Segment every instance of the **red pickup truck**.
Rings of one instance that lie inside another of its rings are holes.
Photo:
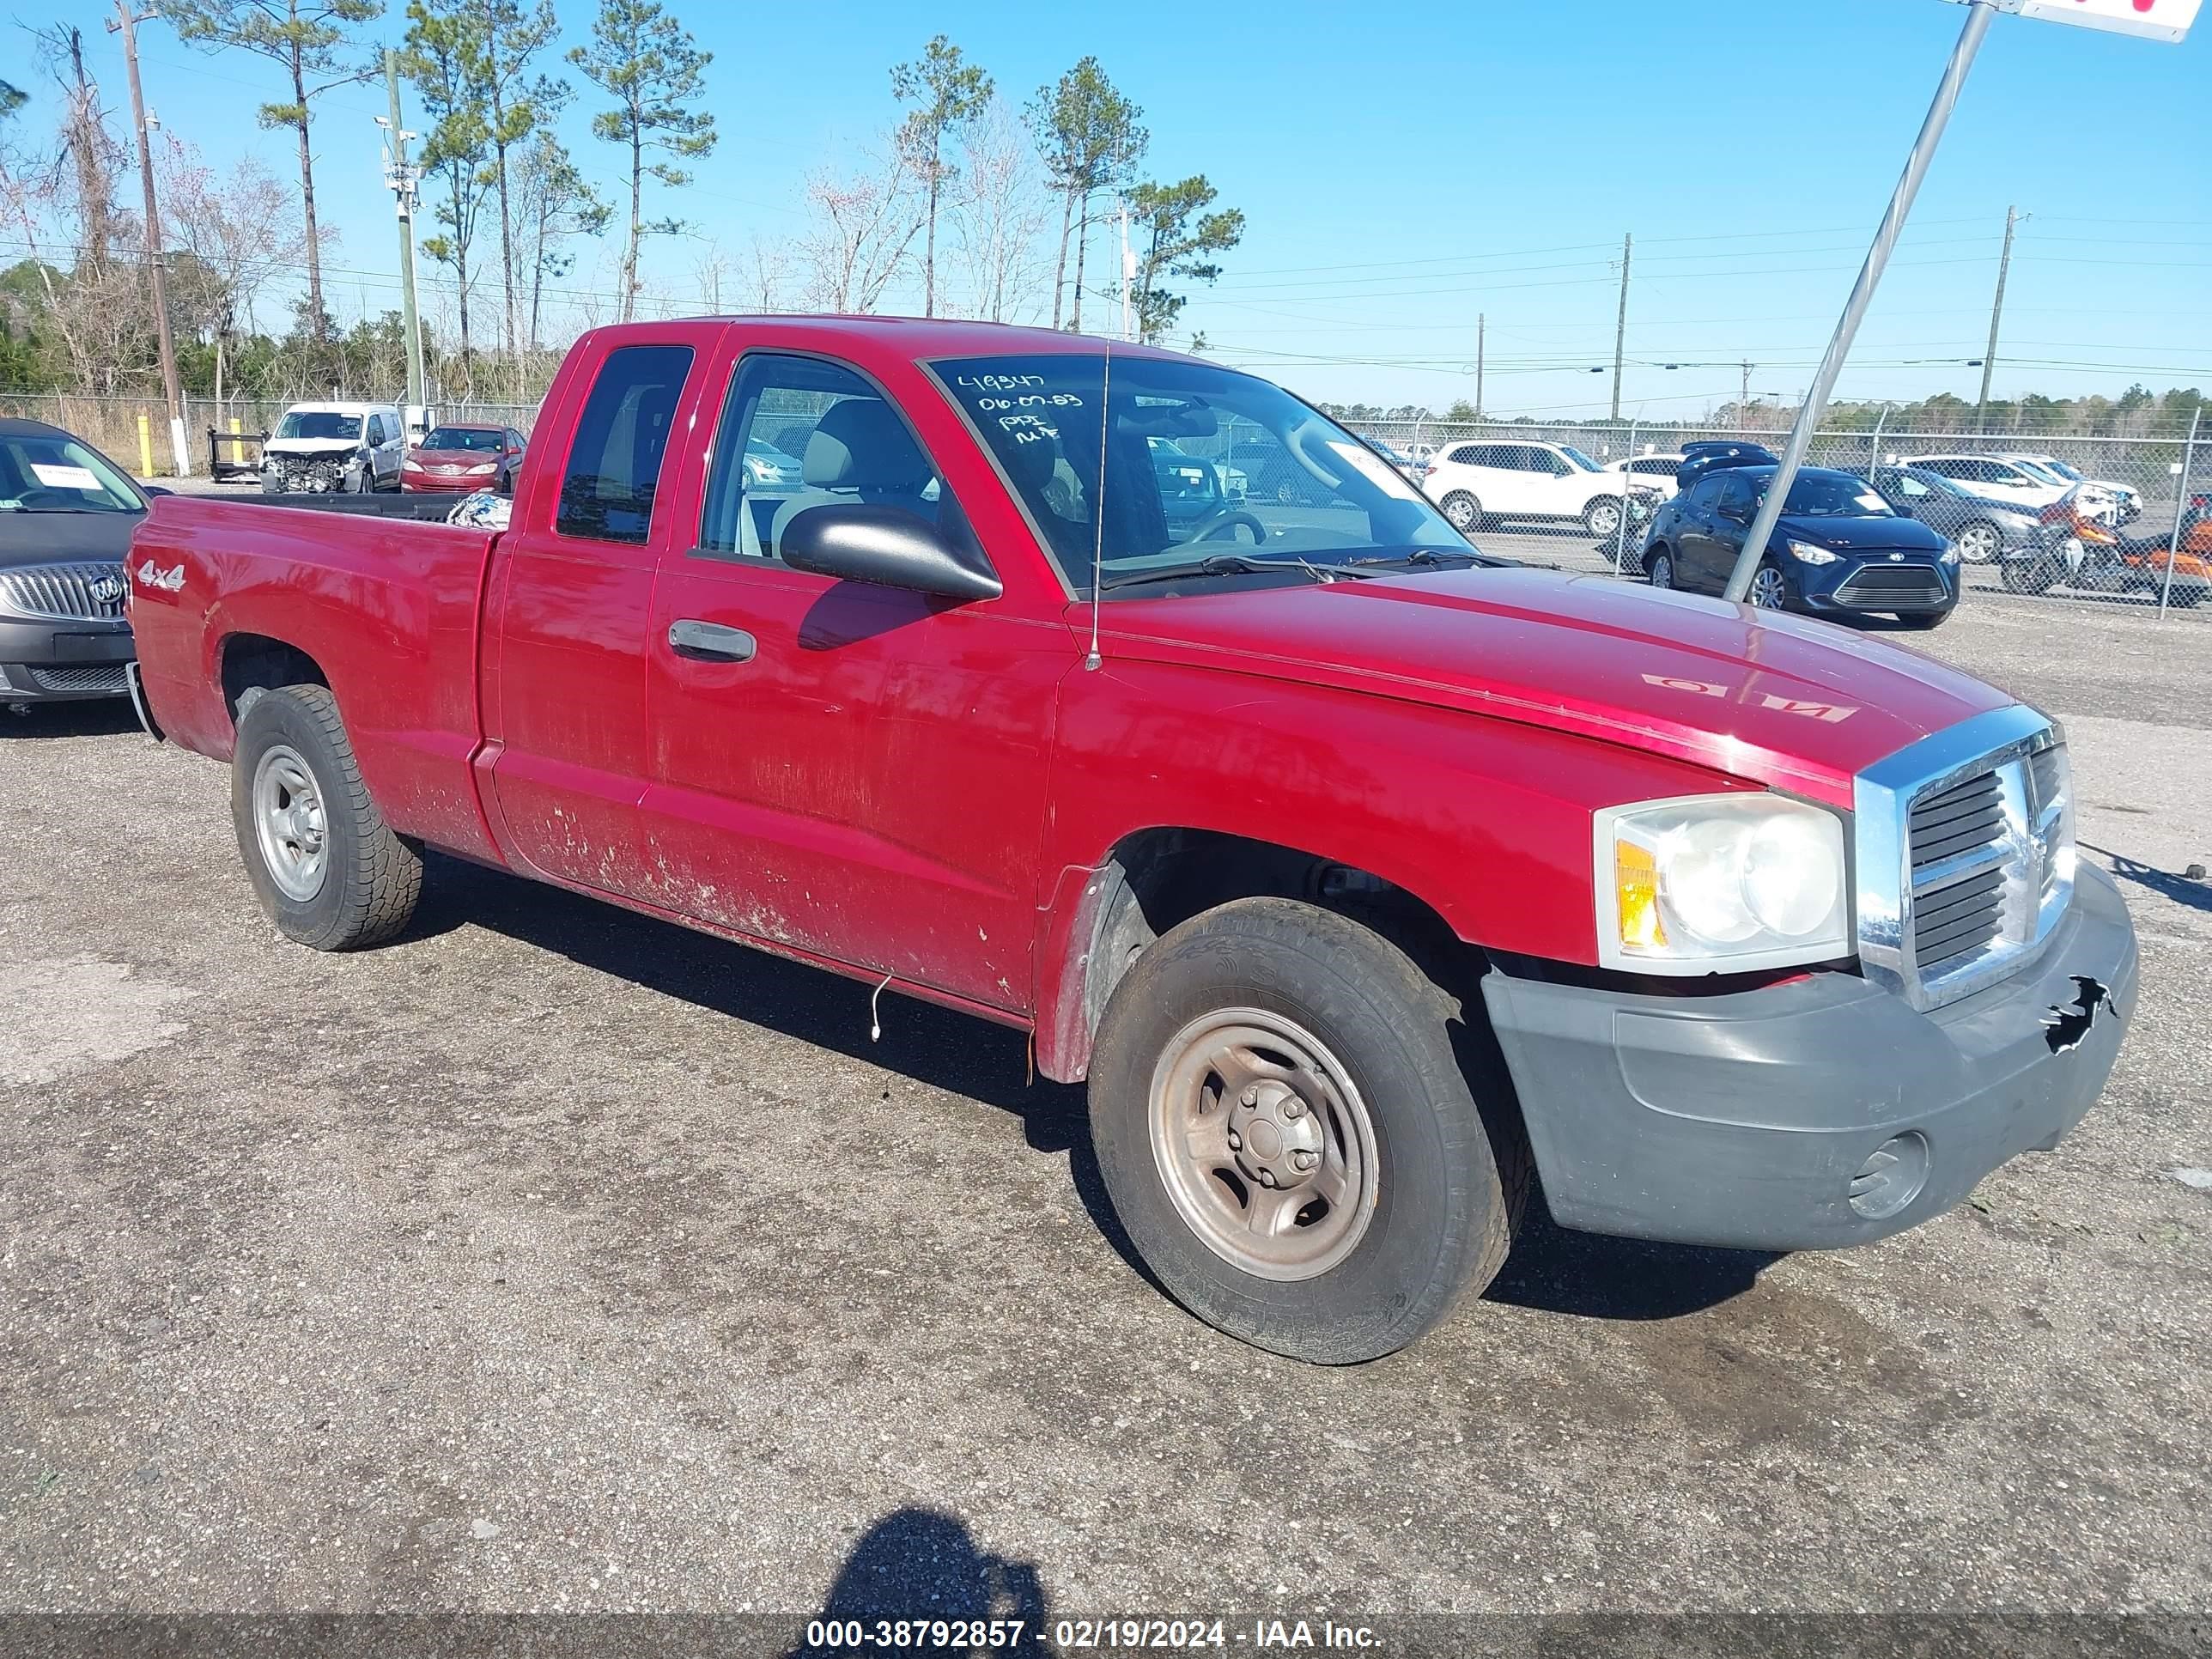
[[[2132,1008],[2136,945],[2115,884],[2075,856],[2063,734],[2041,713],[1927,658],[1802,619],[1485,558],[1367,446],[1279,387],[1212,363],[1055,332],[879,319],[722,319],[598,330],[574,346],[549,392],[502,532],[165,496],[135,538],[130,593],[149,727],[231,767],[240,852],[280,931],[320,950],[384,942],[407,925],[428,846],[1027,1030],[1047,1077],[1089,1082],[1096,1153],[1121,1221],[1162,1285],[1200,1317],[1261,1347],[1320,1361],[1357,1361],[1407,1344],[1504,1262],[1534,1180],[1560,1224],[1601,1232],[1778,1251],[1864,1243],[1948,1209],[2005,1158],[2054,1146],[2100,1093]]]

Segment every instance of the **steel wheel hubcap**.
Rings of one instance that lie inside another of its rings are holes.
[[[1771,570],[1763,570],[1756,574],[1751,592],[1752,602],[1758,608],[1778,610],[1783,608],[1784,593],[1783,581],[1778,574]]]
[[[1241,1271],[1281,1282],[1314,1278],[1340,1264],[1358,1245],[1373,1218],[1379,1186],[1379,1164],[1371,1119],[1356,1085],[1327,1045],[1296,1023],[1270,1012],[1246,1007],[1217,1011],[1189,1023],[1170,1042],[1154,1071],[1149,1104],[1149,1127],[1157,1166],[1176,1211],[1212,1251]]]
[[[252,787],[252,811],[264,865],[281,892],[297,902],[313,900],[325,882],[327,857],[327,828],[324,806],[315,780],[302,757],[289,745],[277,744],[264,752],[257,766]]]

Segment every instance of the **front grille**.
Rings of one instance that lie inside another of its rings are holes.
[[[1909,824],[1915,884],[1929,870],[1961,854],[1990,842],[2001,833],[2003,819],[2002,788],[1998,772],[1991,770],[1915,803]]]
[[[1850,575],[1836,591],[1836,598],[1841,602],[1879,609],[1897,605],[1942,605],[1948,596],[1936,568],[1924,562],[1869,565]]]
[[[75,562],[21,567],[0,571],[0,609],[20,616],[53,620],[112,620],[123,617],[125,591],[121,564],[117,562]]]
[[[125,665],[118,663],[57,667],[32,667],[29,672],[34,688],[46,692],[123,692],[126,686]]]

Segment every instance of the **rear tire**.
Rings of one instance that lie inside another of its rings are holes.
[[[1601,542],[1611,541],[1620,532],[1626,514],[1619,497],[1598,497],[1587,504],[1583,518],[1586,531],[1593,538]]]
[[[1486,520],[1479,499],[1468,491],[1452,491],[1444,496],[1440,504],[1441,511],[1449,522],[1463,533],[1474,533],[1486,527]]]
[[[1986,521],[1974,521],[1962,527],[1955,539],[1961,560],[1971,564],[1985,564],[1997,559],[2002,554],[2004,544],[2002,532],[1993,525]]]
[[[1663,544],[1653,548],[1647,555],[1645,563],[1647,579],[1650,586],[1656,589],[1673,591],[1676,586],[1675,564],[1671,554]]]
[[[1100,1024],[1091,1070],[1091,1114],[1096,1153],[1114,1208],[1146,1264],[1178,1303],[1219,1330],[1269,1352],[1321,1364],[1355,1364],[1396,1352],[1436,1325],[1468,1288],[1486,1285],[1505,1261],[1526,1200],[1531,1165],[1516,1121],[1493,1140],[1461,1065],[1450,1028],[1462,1009],[1397,946],[1349,918],[1291,900],[1257,897],[1229,903],[1182,924],[1147,948],[1117,987]]]
[[[301,684],[267,691],[252,700],[239,720],[233,785],[234,820],[246,869],[264,909],[284,936],[319,951],[352,950],[385,943],[402,931],[413,915],[421,887],[422,861],[386,824],[365,787],[331,692],[320,685]]]

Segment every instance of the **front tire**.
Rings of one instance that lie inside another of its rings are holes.
[[[1614,497],[1598,497],[1587,504],[1583,516],[1586,531],[1593,538],[1601,542],[1613,540],[1621,530],[1625,515],[1620,501]]]
[[[422,860],[386,826],[367,789],[331,691],[320,685],[301,684],[267,691],[252,700],[239,720],[233,785],[234,819],[242,857],[258,896],[280,932],[296,942],[323,951],[352,950],[384,943],[402,931],[413,915],[421,888]]]
[[[1747,597],[1747,603],[1758,609],[1772,611],[1781,611],[1788,609],[1789,592],[1787,580],[1778,567],[1771,563],[1762,563],[1754,573]]]
[[[1100,1025],[1090,1073],[1094,1149],[1115,1210],[1147,1267],[1182,1305],[1217,1328],[1269,1352],[1321,1364],[1354,1364],[1395,1352],[1434,1326],[1468,1288],[1486,1285],[1505,1261],[1526,1199],[1529,1164],[1516,1124],[1493,1142],[1452,1041],[1459,1005],[1381,935],[1343,916],[1291,900],[1258,898],[1233,902],[1184,923],[1148,947],[1117,987]]]
[[[1653,549],[1646,559],[1646,574],[1650,585],[1656,589],[1673,591],[1677,586],[1675,565],[1671,553],[1662,544]]]
[[[1479,499],[1468,491],[1453,491],[1446,495],[1439,505],[1444,517],[1457,530],[1464,533],[1477,532],[1485,526],[1485,517]]]

